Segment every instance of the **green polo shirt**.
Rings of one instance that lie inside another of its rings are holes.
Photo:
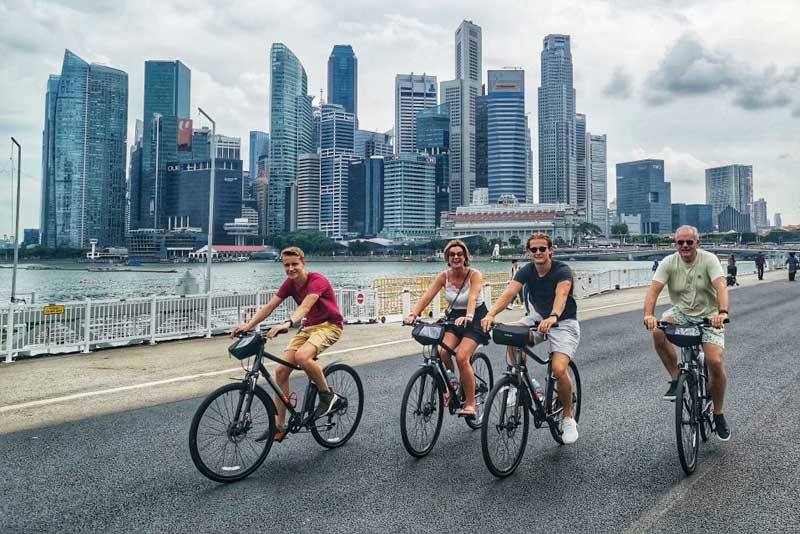
[[[712,281],[725,276],[719,260],[715,255],[699,248],[693,262],[689,263],[683,260],[678,252],[666,257],[660,264],[652,280],[667,286],[671,301],[679,310],[689,316],[710,318],[717,313],[717,292]]]

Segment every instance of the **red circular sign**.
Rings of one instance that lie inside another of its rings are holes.
[[[362,305],[363,305],[364,301],[364,294],[362,293],[357,293],[356,298],[356,300],[357,304]]]

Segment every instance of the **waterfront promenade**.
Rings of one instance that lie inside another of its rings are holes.
[[[582,375],[583,403],[578,444],[557,447],[546,430],[533,431],[521,466],[512,477],[499,482],[484,468],[477,434],[456,418],[447,417],[435,450],[421,461],[410,458],[399,441],[399,402],[407,379],[422,361],[407,329],[397,325],[348,327],[346,337],[322,361],[342,358],[356,364],[365,386],[365,414],[357,433],[345,447],[325,452],[307,435],[294,435],[274,448],[263,466],[241,484],[214,484],[195,471],[187,447],[189,423],[202,395],[240,373],[227,371],[238,363],[225,357],[226,339],[194,340],[21,361],[1,367],[0,456],[0,532],[23,532],[226,532],[255,519],[255,531],[274,526],[293,532],[505,532],[518,527],[546,532],[791,532],[800,521],[796,498],[800,491],[800,449],[795,438],[800,429],[796,324],[800,303],[800,284],[789,284],[780,270],[763,282],[745,276],[731,294],[732,324],[728,327],[726,361],[729,377],[726,412],[734,434],[727,444],[713,439],[701,445],[699,469],[689,478],[682,473],[675,448],[673,404],[660,400],[667,380],[641,322],[642,288],[617,292],[580,301],[582,340],[576,359]],[[486,348],[497,374],[501,368],[502,349],[491,345]],[[203,372],[220,374],[193,378],[186,376]],[[504,321],[518,316],[516,311],[504,314]],[[19,402],[43,402],[25,408]],[[61,397],[102,392],[93,396]],[[136,389],[107,390],[136,385]]]

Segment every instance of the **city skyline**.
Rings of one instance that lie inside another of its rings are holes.
[[[6,58],[4,79],[1,86],[7,105],[0,122],[3,134],[14,135],[24,144],[22,227],[38,227],[41,178],[41,135],[47,74],[56,72],[65,47],[89,61],[105,63],[130,73],[128,144],[134,139],[134,118],[142,116],[144,61],[181,59],[192,71],[192,118],[196,120],[196,105],[201,105],[216,118],[219,131],[246,139],[250,130],[267,130],[268,56],[271,42],[285,42],[307,69],[311,96],[327,85],[326,68],[332,45],[350,43],[359,61],[359,117],[362,128],[384,132],[392,126],[394,73],[425,72],[447,81],[453,73],[453,31],[466,18],[483,28],[483,71],[514,65],[531,72],[526,91],[527,111],[535,115],[533,91],[538,87],[538,55],[541,41],[549,32],[571,35],[578,111],[590,117],[589,130],[607,133],[609,177],[615,163],[650,158],[665,159],[666,179],[673,184],[673,201],[691,203],[703,202],[704,169],[740,162],[754,165],[754,194],[767,200],[771,215],[780,211],[786,224],[800,222],[797,175],[800,170],[795,138],[791,137],[792,113],[800,114],[800,104],[790,90],[796,86],[797,46],[779,23],[797,9],[786,2],[784,9],[761,13],[755,19],[743,4],[703,3],[643,8],[628,2],[613,2],[579,10],[542,6],[532,9],[515,3],[498,15],[488,9],[420,7],[412,18],[388,4],[372,6],[370,16],[349,4],[332,15],[324,4],[313,4],[314,15],[302,21],[298,14],[281,11],[287,18],[280,28],[272,28],[261,19],[269,19],[270,6],[250,11],[233,7],[221,14],[234,24],[235,34],[216,52],[190,41],[159,35],[171,27],[169,22],[154,21],[138,6],[106,6],[93,15],[89,2],[70,9],[57,4],[17,12],[16,5],[6,9],[17,21],[0,42]],[[604,38],[623,27],[645,27],[656,23],[659,32],[637,30],[623,43]],[[221,37],[231,30],[203,18],[197,28]],[[140,32],[147,22],[140,46],[132,46],[124,37],[127,26]],[[62,24],[80,27],[99,20],[95,31],[77,34],[60,30]],[[43,38],[46,27],[40,22],[42,11],[62,21]],[[10,206],[10,187],[0,191],[0,205]],[[333,17],[341,24],[335,31],[326,28],[324,19]],[[0,218],[0,233],[10,232],[10,217]],[[0,176],[11,170],[8,158],[4,158]],[[609,180],[609,201],[615,197],[613,180]],[[537,136],[535,119],[531,121],[532,136]],[[296,35],[314,35],[315,39],[301,39]]]

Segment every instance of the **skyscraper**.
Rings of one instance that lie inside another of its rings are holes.
[[[280,233],[286,231],[289,226],[286,216],[286,198],[287,188],[296,183],[298,155],[312,152],[312,110],[311,97],[307,93],[307,75],[301,63],[288,47],[281,43],[274,43],[271,48],[270,113],[270,143],[269,176],[267,200],[267,233]]]
[[[526,203],[531,204],[535,202],[533,172],[533,159],[531,135],[528,118],[528,114],[526,114],[525,119],[526,143]]]
[[[608,226],[607,202],[607,142],[606,135],[594,135],[587,132],[586,137],[586,170],[587,176],[586,181],[588,188],[586,206],[586,221],[598,226],[607,236],[610,230]]]
[[[547,35],[544,39],[543,49],[541,53],[541,86],[538,90],[539,160],[539,201],[543,203],[566,203],[577,207],[577,185],[575,119],[575,92],[573,84],[573,71],[570,40],[569,35]]]
[[[179,149],[178,131],[179,127],[179,120],[186,120],[188,124],[188,135],[191,139],[190,104],[191,72],[181,61],[145,61],[144,107],[141,175],[131,179],[131,185],[138,181],[139,187],[138,191],[131,191],[131,199],[136,198],[136,205],[131,204],[130,213],[130,225],[132,229],[141,228],[163,228],[165,215],[163,205],[166,187],[164,173],[168,167],[172,168],[179,163],[181,157],[190,157],[191,145],[184,145]]]
[[[373,156],[391,156],[394,152],[392,144],[391,135],[386,133],[355,129],[354,134],[354,151],[356,158],[365,160]]]
[[[475,153],[476,165],[475,189],[488,189],[488,96],[482,95],[475,99],[475,115],[476,125],[475,129],[476,149]]]
[[[423,110],[437,105],[437,80],[435,76],[421,75],[411,74],[406,75],[398,74],[395,79],[395,153],[417,153],[416,138],[416,121],[417,113]]]
[[[776,211],[774,218],[774,224],[775,228],[780,229],[783,227],[781,213],[777,212]]]
[[[97,239],[99,246],[118,246],[125,242],[125,187],[127,136],[128,80],[126,72],[104,66],[87,63],[69,50],[65,50],[61,75],[49,77],[42,150],[43,172],[43,227],[45,244],[61,247],[87,248],[91,239]]]
[[[755,226],[757,230],[766,229],[770,227],[767,209],[767,202],[762,198],[760,198],[753,203],[754,221]]]
[[[320,201],[320,156],[316,152],[298,155],[297,188],[297,201],[296,230],[301,231],[310,231],[315,232],[319,231],[320,213],[319,205]]]
[[[450,152],[450,208],[453,212],[457,206],[467,206],[471,203],[472,192],[476,186],[476,99],[481,95],[482,77],[482,29],[470,21],[464,20],[455,33],[455,80],[442,82],[441,87],[443,102],[449,104],[451,117]]]
[[[577,207],[589,210],[588,201],[588,197],[590,185],[588,182],[587,159],[587,136],[586,138],[587,126],[586,115],[582,113],[577,113],[575,121],[576,165],[576,197]]]
[[[400,154],[384,160],[384,221],[382,234],[390,238],[396,237],[431,236],[435,231],[435,161],[428,156],[417,154]]]
[[[321,108],[320,131],[320,189],[319,212],[319,231],[334,239],[342,239],[348,230],[348,194],[349,166],[355,159],[353,148],[354,116],[338,104],[323,104]]]
[[[664,160],[649,159],[616,164],[617,216],[622,221],[624,216],[640,216],[640,233],[645,234],[661,234],[670,232],[672,223],[671,192],[671,184],[665,181]]]
[[[60,75],[50,75],[47,84],[47,89],[45,103],[45,119],[42,142],[42,176],[40,222],[40,234],[41,244],[51,248],[56,246],[55,201],[55,133],[56,105],[60,82]]]
[[[364,160],[359,160],[350,165],[349,173],[348,210],[348,230],[351,235],[375,237],[381,230],[383,223],[383,201],[384,158],[379,156],[372,156]]]
[[[435,224],[439,226],[441,218],[441,214],[449,210],[449,187],[450,183],[449,162],[449,142],[450,128],[448,104],[444,104],[419,112],[417,119],[417,143],[419,151],[428,155],[435,160],[435,193],[436,197]]]
[[[269,144],[270,137],[268,133],[261,131],[250,131],[249,134],[250,143],[249,150],[249,166],[248,168],[250,180],[253,181],[258,175],[258,163],[259,159],[265,156],[268,157],[269,153]]]
[[[520,69],[488,70],[487,123],[488,190],[490,203],[496,203],[501,195],[513,195],[518,202],[525,202],[527,193],[526,181],[527,169],[524,86],[524,71]]]
[[[358,123],[357,115],[358,99],[357,83],[358,79],[358,62],[351,45],[335,45],[329,57],[327,69],[328,79],[327,89],[328,103],[341,105],[345,111],[354,115],[354,119],[357,129]]]
[[[706,203],[712,205],[713,211],[714,223],[719,226],[719,215],[726,207],[730,206],[734,208],[738,214],[749,217],[751,226],[750,231],[756,229],[752,225],[754,220],[753,207],[753,170],[752,165],[744,165],[735,164],[721,167],[706,169],[705,173],[706,195]]]

